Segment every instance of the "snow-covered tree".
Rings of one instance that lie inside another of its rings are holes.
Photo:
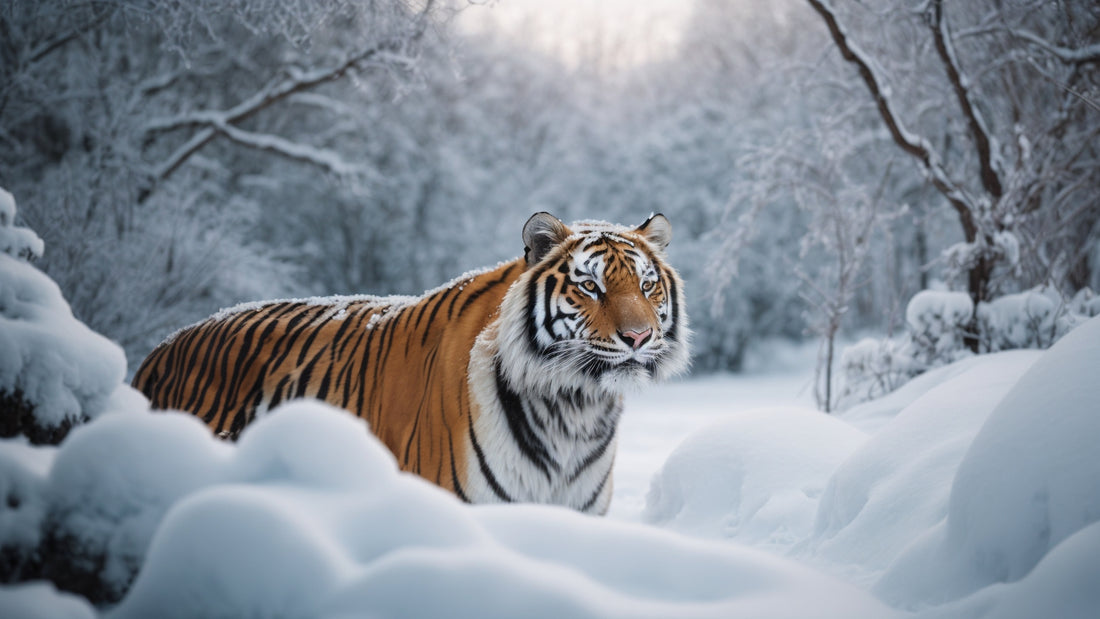
[[[940,0],[895,3],[885,8],[846,5],[843,13],[827,0],[807,0],[826,25],[837,51],[854,69],[847,76],[862,86],[895,147],[914,162],[918,171],[955,213],[963,239],[943,253],[947,278],[962,279],[975,306],[1000,294],[1046,282],[1070,294],[1091,282],[1090,248],[1097,238],[1100,213],[1095,207],[1095,190],[1100,183],[1098,139],[1100,122],[1093,90],[1100,79],[1100,48],[1096,42],[1100,13],[1093,2],[982,2],[947,6]],[[974,322],[968,340],[970,348],[977,351],[980,325]]]
[[[302,290],[288,261],[298,248],[274,248],[255,232],[271,209],[308,208],[283,199],[283,188],[290,183],[360,187],[373,171],[355,154],[356,144],[369,132],[353,133],[347,121],[356,102],[342,106],[333,94],[367,90],[411,73],[435,12],[434,3],[269,1],[92,3],[54,0],[30,3],[3,3],[0,10],[0,181],[23,197],[25,219],[43,236],[49,249],[39,264],[60,284],[78,317],[121,343],[136,361],[169,331],[234,301]]]

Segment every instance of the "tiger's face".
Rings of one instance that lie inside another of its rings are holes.
[[[671,237],[671,227],[664,215],[655,215],[635,229],[601,222],[578,222],[569,227],[545,212],[531,217],[523,230],[528,270],[508,295],[503,310],[515,328],[513,347],[525,353],[511,360],[514,369],[520,369],[527,379],[541,385],[549,380],[565,388],[597,387],[617,392],[679,373],[688,363],[688,331],[679,276],[667,265],[664,252]]]

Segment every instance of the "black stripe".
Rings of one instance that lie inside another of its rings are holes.
[[[516,444],[520,450],[544,475],[549,483],[551,480],[550,469],[560,470],[560,465],[552,459],[544,443],[539,439],[529,423],[521,397],[509,387],[498,361],[495,366],[497,397],[504,412],[508,427]]]
[[[325,352],[324,346],[318,353],[313,357],[300,373],[296,385],[296,389],[294,398],[303,398],[312,378],[313,372],[318,362]]]
[[[313,343],[322,330],[323,325],[318,325],[310,327],[310,332],[300,351],[295,365],[300,366],[302,365]],[[330,309],[326,306],[321,306],[325,308]]]
[[[669,292],[669,309],[672,319],[670,328],[665,337],[671,341],[676,341],[678,336],[679,308],[677,304],[679,292],[674,280],[666,269],[664,278]]]
[[[268,410],[272,410],[282,401],[283,397],[284,389],[291,379],[291,373],[286,373],[275,386],[273,390],[271,403],[269,403]]]
[[[421,346],[425,346],[433,324],[434,324],[437,313],[445,300],[454,290],[453,288],[445,290],[441,293],[434,307],[429,315],[428,322],[423,331],[422,337]],[[420,321],[418,317],[416,325],[419,328]]]
[[[449,434],[448,439],[450,446],[450,462],[452,478],[452,483],[456,494],[464,503],[471,503],[470,499],[466,495],[458,478],[457,473],[454,456],[454,450],[453,439]]]
[[[616,432],[610,431],[598,446],[584,458],[579,466],[568,478],[568,484],[572,484],[589,468],[598,460],[603,456],[615,436]]]
[[[487,283],[486,285],[470,295],[459,309],[459,314],[463,313],[464,311],[484,293],[494,288],[506,279],[514,267],[516,265],[512,265],[505,270],[499,277]]]
[[[532,307],[536,301],[539,278],[545,270],[545,266],[538,272],[532,273],[528,282],[524,300],[526,328],[529,346],[531,351],[539,351],[539,347],[537,337],[537,326],[533,320]]]
[[[289,355],[293,348],[298,338],[307,330],[308,324],[302,325],[302,328],[297,328],[300,323],[308,319],[312,321],[312,315],[318,312],[322,306],[307,306],[303,305],[299,307],[300,312],[289,320],[283,332],[283,335],[273,348],[273,354],[282,346],[282,351],[272,364],[271,366],[273,370],[277,370],[283,363]]]
[[[612,471],[612,467],[609,467],[605,475],[590,498],[579,508],[579,511],[586,512],[591,508],[599,497],[610,476]]]
[[[471,417],[468,426],[468,431],[471,442],[478,460],[480,471],[497,497],[506,502],[515,502],[505,491],[500,485],[489,467],[484,454],[477,440],[473,427],[473,421]]]

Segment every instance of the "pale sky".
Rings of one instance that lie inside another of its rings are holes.
[[[559,58],[573,67],[581,60],[599,62],[605,69],[626,68],[661,58],[676,47],[683,27],[689,17],[694,3],[690,0],[492,0],[466,9],[460,19],[463,28],[475,33],[488,29],[498,29],[514,40],[535,50]]]

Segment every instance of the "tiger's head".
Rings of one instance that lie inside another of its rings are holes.
[[[665,250],[671,239],[671,224],[662,214],[654,215],[635,228],[594,221],[581,221],[568,226],[548,213],[533,214],[524,227],[522,236],[525,247],[526,271],[510,289],[502,305],[500,359],[514,380],[525,385],[558,390],[576,388],[618,392],[680,373],[688,366],[688,320],[685,314],[681,279],[666,262]]]

